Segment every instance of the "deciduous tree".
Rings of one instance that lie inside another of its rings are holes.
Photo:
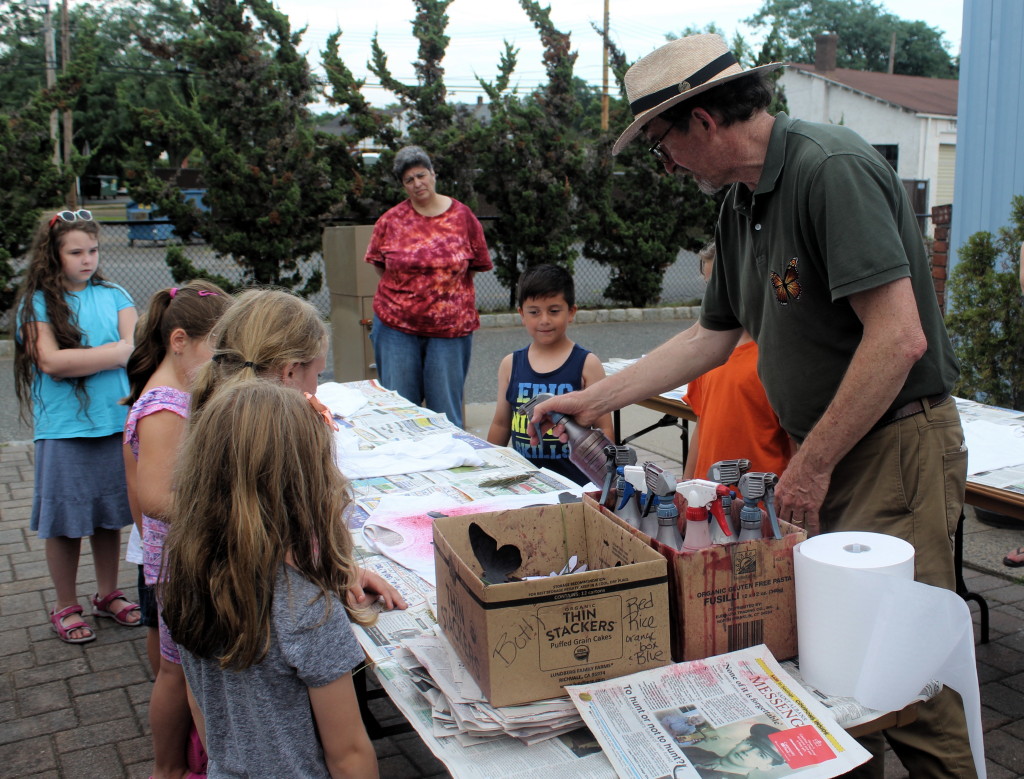
[[[766,27],[780,36],[781,47],[779,52],[786,60],[813,64],[815,55],[815,35],[827,32],[838,33],[837,67],[882,72],[888,71],[890,49],[895,35],[894,73],[939,78],[958,78],[957,62],[950,56],[940,30],[921,21],[904,20],[885,10],[883,6],[870,0],[766,0],[761,8],[745,22],[756,27]]]

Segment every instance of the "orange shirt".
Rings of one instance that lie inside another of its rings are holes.
[[[751,460],[751,472],[772,472],[781,475],[789,461],[790,443],[767,399],[765,391],[757,375],[758,350],[754,341],[737,346],[726,363],[689,383],[684,400],[698,416],[698,456],[694,473],[694,478],[706,478],[709,466],[721,460],[745,458]]]

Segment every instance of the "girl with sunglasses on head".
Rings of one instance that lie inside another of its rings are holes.
[[[163,289],[154,294],[136,332],[137,343],[127,367],[131,393],[122,402],[131,406],[124,432],[124,463],[136,526],[142,529],[141,546],[135,528],[129,546],[130,561],[141,562],[140,601],[148,606],[159,577],[163,544],[169,526],[164,523],[174,494],[173,475],[177,453],[186,428],[192,380],[201,366],[210,359],[209,333],[232,301],[218,286],[206,281],[192,281],[179,288]],[[192,726],[185,679],[179,653],[162,618],[160,600],[153,603],[155,615],[143,614],[150,630],[146,648],[156,677],[150,699],[149,719],[154,743],[154,779],[201,775],[203,761],[198,733]]]
[[[127,291],[98,274],[98,225],[87,210],[52,213],[41,221],[30,248],[24,279],[16,300],[15,389],[24,416],[30,404],[33,412],[35,452],[34,498],[30,526],[45,542],[47,564],[56,592],[56,601],[49,614],[53,631],[66,643],[85,643],[95,639],[94,629],[80,617],[84,611],[78,601],[77,575],[82,537],[90,538],[98,592],[92,597],[93,616],[110,618],[124,626],[140,625],[139,606],[127,600],[117,586],[121,528],[132,523],[121,452],[121,433],[128,410],[117,401],[129,392],[125,367],[132,351],[137,312]]]

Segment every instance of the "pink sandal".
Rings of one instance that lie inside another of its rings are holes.
[[[141,626],[141,620],[130,621],[126,618],[129,613],[141,611],[139,605],[128,601],[121,590],[114,590],[102,599],[99,598],[98,593],[92,597],[93,611],[93,616],[111,618],[121,625],[129,627]],[[129,604],[116,613],[109,611],[110,604],[119,598]]]
[[[83,614],[81,605],[75,604],[58,611],[51,611],[49,615],[52,628],[57,634],[59,639],[70,644],[80,644],[90,642],[97,638],[91,626],[81,620],[65,626],[62,620],[72,614]],[[81,629],[88,630],[88,635],[77,638],[72,638],[69,633]]]

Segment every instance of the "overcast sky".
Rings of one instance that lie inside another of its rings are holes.
[[[393,96],[371,83],[375,80],[366,68],[372,37],[376,31],[394,77],[412,84],[416,45],[411,26],[415,11],[413,0],[275,0],[278,7],[290,17],[293,28],[308,27],[303,43],[316,70],[328,35],[337,29],[342,30],[341,58],[357,77],[369,79],[363,94],[377,106],[394,102]],[[476,76],[493,81],[505,39],[520,49],[514,79],[525,90],[545,81],[539,38],[516,0],[456,0],[448,7],[449,23],[447,33],[451,39],[444,63],[446,84],[453,99],[471,103],[481,93]],[[739,31],[750,43],[759,43],[764,33],[742,25],[741,20],[754,14],[763,3],[756,0],[609,0],[609,27],[612,39],[630,60],[638,58],[665,42],[664,34],[689,26],[701,28],[713,21],[730,36]],[[605,0],[547,0],[556,28],[572,33],[572,48],[579,53],[575,74],[596,87],[602,82],[601,38],[591,28],[591,21],[601,25]],[[952,54],[959,55],[963,0],[881,0],[880,5],[902,19],[923,21],[941,30]]]

